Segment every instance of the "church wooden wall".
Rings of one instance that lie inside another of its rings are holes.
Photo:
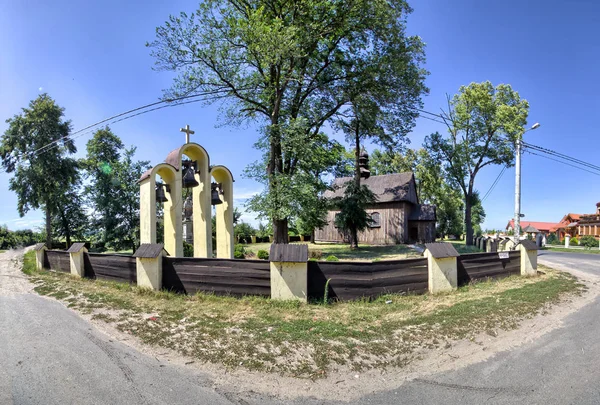
[[[366,212],[370,214],[377,212],[380,214],[380,227],[376,228],[368,228],[364,231],[359,233],[359,242],[373,244],[389,244],[406,243],[408,236],[408,223],[407,219],[410,212],[410,205],[403,202],[395,202],[391,203],[380,203],[366,209]],[[335,214],[339,212],[339,209],[334,211],[329,211],[327,217],[328,224],[323,229],[315,230],[315,240],[323,242],[343,242],[348,240],[334,225]]]

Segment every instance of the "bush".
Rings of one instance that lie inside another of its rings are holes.
[[[581,237],[580,244],[580,246],[583,246],[587,248],[597,248],[599,245],[599,243],[594,236],[588,235]]]
[[[555,233],[551,233],[548,237],[546,243],[550,245],[556,245],[561,243]]]
[[[577,237],[574,237],[570,239],[570,246],[579,246],[579,239],[578,241]]]
[[[194,255],[194,249],[193,244],[191,244],[187,242],[184,241],[183,244],[184,257],[193,257]]]
[[[236,244],[234,248],[234,258],[237,259],[244,259],[245,257],[246,252],[244,246],[239,244]]]
[[[268,252],[265,250],[259,250],[257,253],[258,260],[259,259],[264,260],[268,260],[269,258],[269,252]]]
[[[313,250],[309,250],[309,258],[318,260],[322,258],[322,251],[317,249]]]
[[[340,260],[334,255],[330,255],[324,260],[327,261],[332,262],[336,262]]]

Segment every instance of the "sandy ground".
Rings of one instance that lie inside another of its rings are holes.
[[[158,361],[186,367],[199,373],[210,375],[216,390],[235,393],[239,396],[258,393],[288,400],[306,397],[321,399],[351,401],[366,395],[386,390],[393,390],[407,381],[450,370],[456,370],[469,365],[487,360],[497,354],[534,341],[554,329],[562,327],[564,318],[593,301],[600,293],[600,277],[575,270],[560,268],[573,274],[588,286],[588,290],[581,296],[573,298],[551,309],[549,313],[522,321],[520,329],[508,331],[499,331],[496,337],[483,332],[472,341],[453,341],[450,347],[437,350],[424,350],[418,353],[419,359],[402,369],[374,370],[359,373],[349,370],[330,373],[326,378],[315,380],[308,380],[243,370],[228,370],[222,366],[199,362],[194,359],[184,357],[171,350],[144,345],[133,336],[120,332],[110,324],[97,320],[92,320],[89,315],[80,315],[109,337],[122,342],[145,354],[155,357]],[[10,251],[0,255],[0,295],[33,293],[32,286],[19,270],[20,266],[14,264],[24,251]]]

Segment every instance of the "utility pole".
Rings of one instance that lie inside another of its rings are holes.
[[[519,243],[520,237],[520,229],[521,207],[521,166],[522,144],[522,138],[525,133],[531,130],[536,129],[540,127],[540,123],[534,123],[532,127],[524,131],[523,135],[517,138],[516,145],[515,180],[515,202],[514,225],[514,238],[515,244]]]

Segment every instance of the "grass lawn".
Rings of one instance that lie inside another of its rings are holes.
[[[580,293],[584,288],[572,275],[548,269],[541,276],[533,278],[510,277],[499,281],[483,282],[459,288],[456,292],[438,295],[387,295],[371,302],[366,301],[323,303],[280,302],[258,297],[233,298],[204,294],[189,296],[145,290],[129,284],[76,278],[69,274],[35,270],[35,252],[28,252],[25,257],[23,272],[30,275],[37,292],[63,301],[70,307],[135,336],[145,343],[173,349],[198,361],[217,363],[227,367],[276,372],[297,377],[318,378],[337,368],[356,370],[373,368],[402,367],[417,358],[417,349],[449,347],[454,339],[471,338],[484,331],[496,337],[496,330],[516,328],[522,319],[547,309],[550,304],[557,304],[570,295]]]
[[[481,250],[475,246],[467,246],[464,241],[448,240],[444,240],[444,242],[447,242],[452,244],[455,248],[459,254],[476,253],[482,252],[481,251]]]
[[[420,256],[420,254],[406,245],[373,245],[359,244],[358,250],[351,250],[349,244],[321,243],[295,242],[299,244],[303,243],[308,245],[309,253],[320,251],[322,256],[321,260],[325,260],[327,256],[332,255],[336,256],[339,260],[369,261],[378,260],[394,260]],[[258,243],[254,244],[242,244],[247,252],[251,252],[251,256],[256,254],[259,250],[264,250],[269,251],[271,243]]]
[[[576,253],[593,254],[600,254],[600,249],[596,248],[590,249],[574,249],[547,247],[546,247],[542,250],[546,250],[560,252]]]

